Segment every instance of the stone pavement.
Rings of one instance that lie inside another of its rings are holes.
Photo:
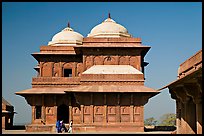
[[[73,132],[72,134],[170,134],[173,132],[171,131],[153,131],[151,132],[96,132],[98,133],[94,132],[76,132],[78,133]],[[27,132],[24,130],[3,130],[2,128],[2,134],[71,134],[69,133],[64,133],[48,132]]]

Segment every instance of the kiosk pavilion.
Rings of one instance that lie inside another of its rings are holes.
[[[141,38],[134,38],[128,33],[127,29],[113,20],[109,14],[108,18],[100,24],[94,27],[86,38],[74,31],[69,25],[59,33],[55,34],[51,41],[45,46],[40,46],[40,52],[32,53],[32,56],[38,61],[38,65],[34,68],[38,73],[37,77],[32,77],[32,88],[15,93],[24,97],[29,105],[32,107],[32,123],[26,126],[26,131],[55,131],[55,124],[58,119],[64,121],[67,126],[72,119],[73,121],[73,132],[121,131],[144,132],[144,105],[149,101],[147,100],[160,92],[144,86],[144,68],[148,63],[144,62],[144,58],[150,47],[142,45]]]

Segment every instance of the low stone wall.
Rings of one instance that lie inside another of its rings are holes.
[[[25,127],[27,132],[33,132],[42,131],[40,132],[45,131],[54,132],[55,130],[55,125],[26,125]]]
[[[145,126],[144,129],[145,132],[154,131],[175,131],[176,129],[176,127],[174,126]]]

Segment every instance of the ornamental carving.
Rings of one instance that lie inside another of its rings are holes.
[[[114,106],[108,106],[108,114],[116,114],[116,107]]]
[[[83,73],[83,64],[81,63],[77,63],[77,76],[79,76],[80,78],[82,71]]]
[[[53,114],[53,110],[52,107],[46,107],[46,114]]]
[[[134,114],[140,114],[140,107],[139,106],[135,106],[134,109]]]
[[[94,107],[95,111],[95,114],[103,114],[103,107],[101,106],[96,106]]]
[[[129,114],[130,110],[130,107],[125,106],[121,106],[121,114]]]
[[[140,65],[138,60],[137,56],[134,56],[130,57],[130,65],[134,67],[139,70]]]
[[[102,56],[95,56],[94,59],[94,65],[103,65],[103,61]]]
[[[104,58],[104,65],[113,65],[117,64],[116,59],[112,56],[108,56]]]
[[[51,62],[45,62],[42,67],[42,76],[45,77],[51,77],[52,75],[52,66]]]
[[[84,114],[90,114],[90,107],[88,106],[84,106]]]
[[[85,59],[85,61],[86,69],[90,68],[93,64],[93,60],[92,56],[87,56]]]
[[[59,77],[60,69],[60,64],[58,63],[54,63],[53,72],[53,76],[55,77]]]
[[[121,56],[119,59],[119,65],[129,65],[129,56]]]
[[[73,65],[70,61],[69,63],[64,63],[63,66],[64,69],[72,69]]]
[[[73,109],[73,113],[76,114],[80,114],[80,109],[78,107],[74,107]]]

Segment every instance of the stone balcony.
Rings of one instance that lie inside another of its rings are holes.
[[[35,88],[33,87],[37,87],[41,86],[39,87],[56,86],[54,87],[58,86],[61,87],[68,86],[79,85],[80,83],[80,77],[33,77],[32,80],[32,87]]]

